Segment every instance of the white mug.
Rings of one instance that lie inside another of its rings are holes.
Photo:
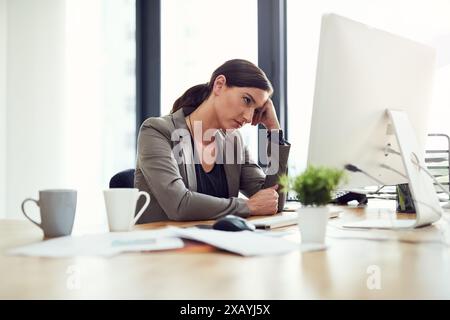
[[[112,189],[104,190],[104,197],[108,220],[109,228],[111,232],[129,231],[133,227],[149,205],[150,201],[150,195],[144,191],[140,191],[136,188],[116,188]],[[142,195],[146,197],[146,202],[137,214],[134,216],[138,199]]]

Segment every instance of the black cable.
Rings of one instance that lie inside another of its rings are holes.
[[[363,170],[352,164],[347,164],[343,167],[347,170],[351,172],[360,172],[368,177],[374,181],[379,185],[385,186],[386,184],[379,180]]]

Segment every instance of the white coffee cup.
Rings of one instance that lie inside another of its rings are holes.
[[[144,212],[150,203],[150,195],[144,191],[140,191],[136,188],[116,188],[112,189],[104,190],[104,197],[108,220],[109,228],[111,232],[129,231],[133,227]],[[140,196],[146,196],[146,202],[137,214],[134,216],[136,209],[137,202]]]

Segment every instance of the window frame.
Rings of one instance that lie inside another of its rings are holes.
[[[161,117],[161,0],[136,0],[136,132],[137,136],[141,125],[148,117]],[[286,20],[287,16],[286,7],[286,0],[257,0],[258,13],[258,63],[271,81],[274,88],[274,93],[272,98],[284,135],[287,140],[287,69],[287,38],[286,33],[287,27]],[[258,159],[259,164],[263,166],[263,163]],[[264,128],[259,125],[259,129]]]

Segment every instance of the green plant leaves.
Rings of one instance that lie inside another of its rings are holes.
[[[342,170],[321,166],[310,166],[301,174],[291,178],[286,175],[280,176],[279,183],[282,187],[282,192],[290,191],[294,191],[297,193],[297,197],[300,202],[305,205],[316,206],[320,206],[328,204],[331,200],[331,192],[336,189],[339,184],[345,176],[345,172]]]

